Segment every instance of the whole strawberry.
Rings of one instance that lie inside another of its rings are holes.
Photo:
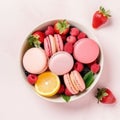
[[[44,42],[45,34],[43,32],[39,31],[34,31],[36,32],[32,33],[33,34],[29,36],[28,40],[29,44],[33,46],[37,47],[41,46],[39,45]]]
[[[107,11],[102,7],[100,7],[100,9],[94,13],[92,23],[93,28],[97,28],[106,23],[107,22],[109,17],[111,17],[110,12],[108,9]]]
[[[96,96],[97,100],[98,98],[98,104],[100,102],[106,104],[111,104],[116,102],[116,99],[111,90],[107,88],[98,89],[100,88],[96,89],[98,90]]]
[[[54,26],[54,29],[55,33],[62,34],[60,35],[65,35],[69,32],[70,24],[65,20],[60,20],[56,22]]]

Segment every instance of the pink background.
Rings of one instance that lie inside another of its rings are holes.
[[[112,0],[107,1],[103,0],[68,0],[15,0],[4,0],[0,2],[0,120],[20,120],[24,119],[29,120],[38,119],[49,120],[47,119],[56,120],[66,119],[73,120],[116,120],[120,118],[120,77],[119,79],[120,71],[120,37],[120,15],[119,13],[120,9],[119,4],[119,0],[114,1]],[[74,20],[88,27],[97,37],[103,48],[104,56],[104,68],[103,73],[99,81],[89,94],[88,93],[85,97],[74,102],[61,104],[51,103],[43,100],[36,95],[26,84],[21,74],[19,66],[19,55],[21,46],[26,36],[37,26],[43,22],[48,20],[62,18]],[[91,22],[94,11],[98,9],[100,5],[104,6],[107,9],[111,10],[112,17],[110,21],[103,27],[99,29],[95,30],[91,27]],[[97,87],[106,87],[110,88],[113,92],[117,99],[116,103],[112,105],[98,104],[96,98],[94,97]]]

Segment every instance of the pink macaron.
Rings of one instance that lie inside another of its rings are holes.
[[[83,79],[78,71],[74,70],[73,71],[72,70],[70,74],[68,73],[64,75],[64,82],[67,88],[72,94],[76,94],[80,92],[84,91],[85,87],[85,84]]]
[[[47,36],[44,40],[44,48],[47,56],[49,57],[55,53],[56,51],[56,46],[54,37],[51,35]]]
[[[99,48],[99,47],[97,43],[93,40],[88,38],[84,38],[79,40],[74,44],[74,48],[73,55],[76,60],[82,63],[88,64],[89,63],[93,62],[95,59],[96,61],[96,59],[99,55],[99,51],[100,53]]]
[[[61,51],[57,52],[53,55],[51,57],[49,60],[49,61],[48,65],[50,70],[54,73],[58,75],[64,75],[64,74],[69,72],[73,67],[74,61],[72,56],[68,53],[64,51]]]
[[[54,35],[56,46],[57,51],[63,51],[63,42],[62,37],[58,34],[56,34]]]
[[[69,73],[68,73],[63,76],[65,85],[68,90],[74,95],[74,94],[78,94],[79,91],[76,89],[75,88],[72,83]]]
[[[71,70],[70,76],[72,83],[76,90],[81,91],[82,92],[85,88],[85,84],[83,79],[79,72],[75,70],[73,70],[72,72]]]
[[[26,51],[23,57],[23,60],[22,61],[24,69],[30,73],[37,74],[39,74],[43,72],[47,69],[48,65],[47,67],[47,57],[44,50],[41,48],[30,48],[30,49]]]

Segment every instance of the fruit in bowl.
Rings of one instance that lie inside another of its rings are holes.
[[[60,19],[56,20],[52,20],[44,23],[40,25],[31,32],[26,39],[21,49],[20,60],[21,60],[20,64],[22,71],[24,74],[24,78],[36,93],[42,98],[49,101],[54,102],[64,102],[73,101],[78,99],[87,94],[95,85],[99,79],[100,76],[102,72],[103,66],[103,55],[102,48],[99,42],[94,35],[94,34],[87,30],[84,26],[80,24],[70,20],[65,20]]]

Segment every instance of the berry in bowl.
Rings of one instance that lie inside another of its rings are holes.
[[[40,25],[31,32],[26,39],[21,49],[20,60],[20,64],[23,75],[24,78],[28,85],[42,98],[49,101],[54,102],[60,103],[73,101],[79,99],[88,93],[96,84],[97,83],[102,72],[103,66],[103,54],[101,46],[99,42],[94,35],[94,34],[89,31],[82,25],[73,21],[69,20],[63,20],[59,19],[61,20],[52,20],[44,23]]]

